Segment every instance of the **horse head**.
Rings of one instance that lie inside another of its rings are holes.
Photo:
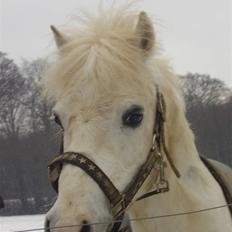
[[[63,131],[63,151],[82,154],[84,159],[78,161],[84,164],[88,159],[92,162],[85,168],[94,169],[99,167],[107,176],[118,191],[122,192],[135,176],[139,168],[144,164],[151,149],[153,141],[154,123],[156,119],[157,91],[157,83],[160,75],[151,59],[155,46],[155,35],[152,23],[146,14],[142,11],[139,15],[129,14],[122,12],[109,12],[95,18],[91,16],[80,29],[70,30],[64,33],[52,26],[52,30],[58,47],[57,59],[51,67],[44,81],[46,93],[50,102],[54,105],[53,110],[56,121],[61,127]],[[55,203],[47,214],[47,223],[48,231],[53,231],[53,227],[59,227],[54,231],[87,231],[106,231],[107,225],[101,222],[112,221],[112,214],[109,200],[97,183],[82,169],[68,163],[63,163],[59,174],[58,187],[59,194]],[[149,185],[145,182],[138,192],[143,195],[146,191]],[[66,227],[70,225],[82,225],[79,227]],[[97,221],[99,225],[90,225]]]

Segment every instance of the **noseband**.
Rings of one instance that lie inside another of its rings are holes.
[[[164,172],[165,163],[163,157],[164,152],[170,165],[177,177],[181,176],[174,165],[166,147],[165,143],[164,128],[166,108],[163,96],[158,90],[157,92],[156,120],[154,124],[153,135],[153,143],[146,160],[141,166],[135,176],[122,192],[117,189],[109,178],[100,167],[99,167],[85,155],[75,152],[65,152],[54,158],[48,166],[49,181],[57,193],[58,191],[58,180],[64,163],[70,164],[78,167],[81,169],[96,182],[107,198],[109,200],[111,213],[113,218],[116,222],[109,225],[106,232],[121,232],[127,230],[120,230],[121,224],[125,211],[133,201],[135,196],[153,169],[158,171],[159,176],[154,190],[144,194],[136,199],[136,201],[149,197],[153,195],[169,191],[168,181],[165,179]]]

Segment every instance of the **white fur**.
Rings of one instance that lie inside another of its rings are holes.
[[[146,29],[136,27],[137,16],[125,10],[107,12],[101,12],[100,16],[95,18],[91,16],[80,29],[69,30],[65,36],[69,41],[60,47],[58,57],[44,81],[47,97],[54,105],[54,111],[60,116],[64,129],[64,150],[84,153],[104,170],[118,189],[122,191],[132,179],[136,171],[146,158],[152,143],[152,131],[155,118],[156,94],[156,85],[164,95],[167,106],[167,121],[165,126],[167,147],[181,175],[181,179],[176,177],[168,165],[165,173],[170,185],[170,191],[133,204],[128,211],[130,218],[147,217],[201,209],[226,204],[225,199],[219,186],[200,160],[194,142],[193,135],[186,120],[184,103],[177,79],[166,62],[157,57],[153,28],[148,18],[144,15],[139,19],[144,21],[139,25],[146,25]],[[52,226],[59,226],[77,224],[81,224],[84,219],[90,222],[100,222],[111,220],[108,201],[97,185],[88,175],[78,168],[70,165],[65,165],[61,173],[59,181],[59,193],[57,201],[47,215]],[[133,232],[168,232],[172,231],[185,232],[230,232],[232,224],[228,208],[191,215],[159,219],[147,221],[132,222]],[[140,127],[133,129],[123,126],[121,119],[123,113],[133,104],[140,105],[144,108],[144,119]],[[139,194],[147,192],[154,184],[152,174],[140,190]],[[145,32],[149,32],[147,40],[149,46],[145,49],[139,44]],[[106,226],[94,226],[94,232],[103,232]],[[76,228],[54,230],[58,231],[80,231]],[[56,33],[61,37],[61,33]]]

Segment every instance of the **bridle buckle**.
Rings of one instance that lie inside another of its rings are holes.
[[[156,186],[156,189],[158,193],[163,193],[169,191],[169,184],[167,180],[161,180],[163,181],[159,181]]]
[[[157,155],[157,163],[155,167],[154,168],[158,170],[159,170],[159,180],[156,184],[156,189],[157,193],[163,193],[169,191],[169,183],[166,179],[164,173],[164,169],[166,166],[166,162],[164,161],[162,156],[160,152],[158,152]]]

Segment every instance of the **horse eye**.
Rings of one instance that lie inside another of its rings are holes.
[[[129,127],[134,128],[138,127],[141,123],[143,119],[143,109],[140,107],[136,107],[134,108],[133,106],[133,108],[129,110],[124,114],[122,118],[123,124],[124,125]]]
[[[54,114],[54,120],[56,124],[58,124],[63,130],[63,127],[60,119],[58,115],[56,114]]]

